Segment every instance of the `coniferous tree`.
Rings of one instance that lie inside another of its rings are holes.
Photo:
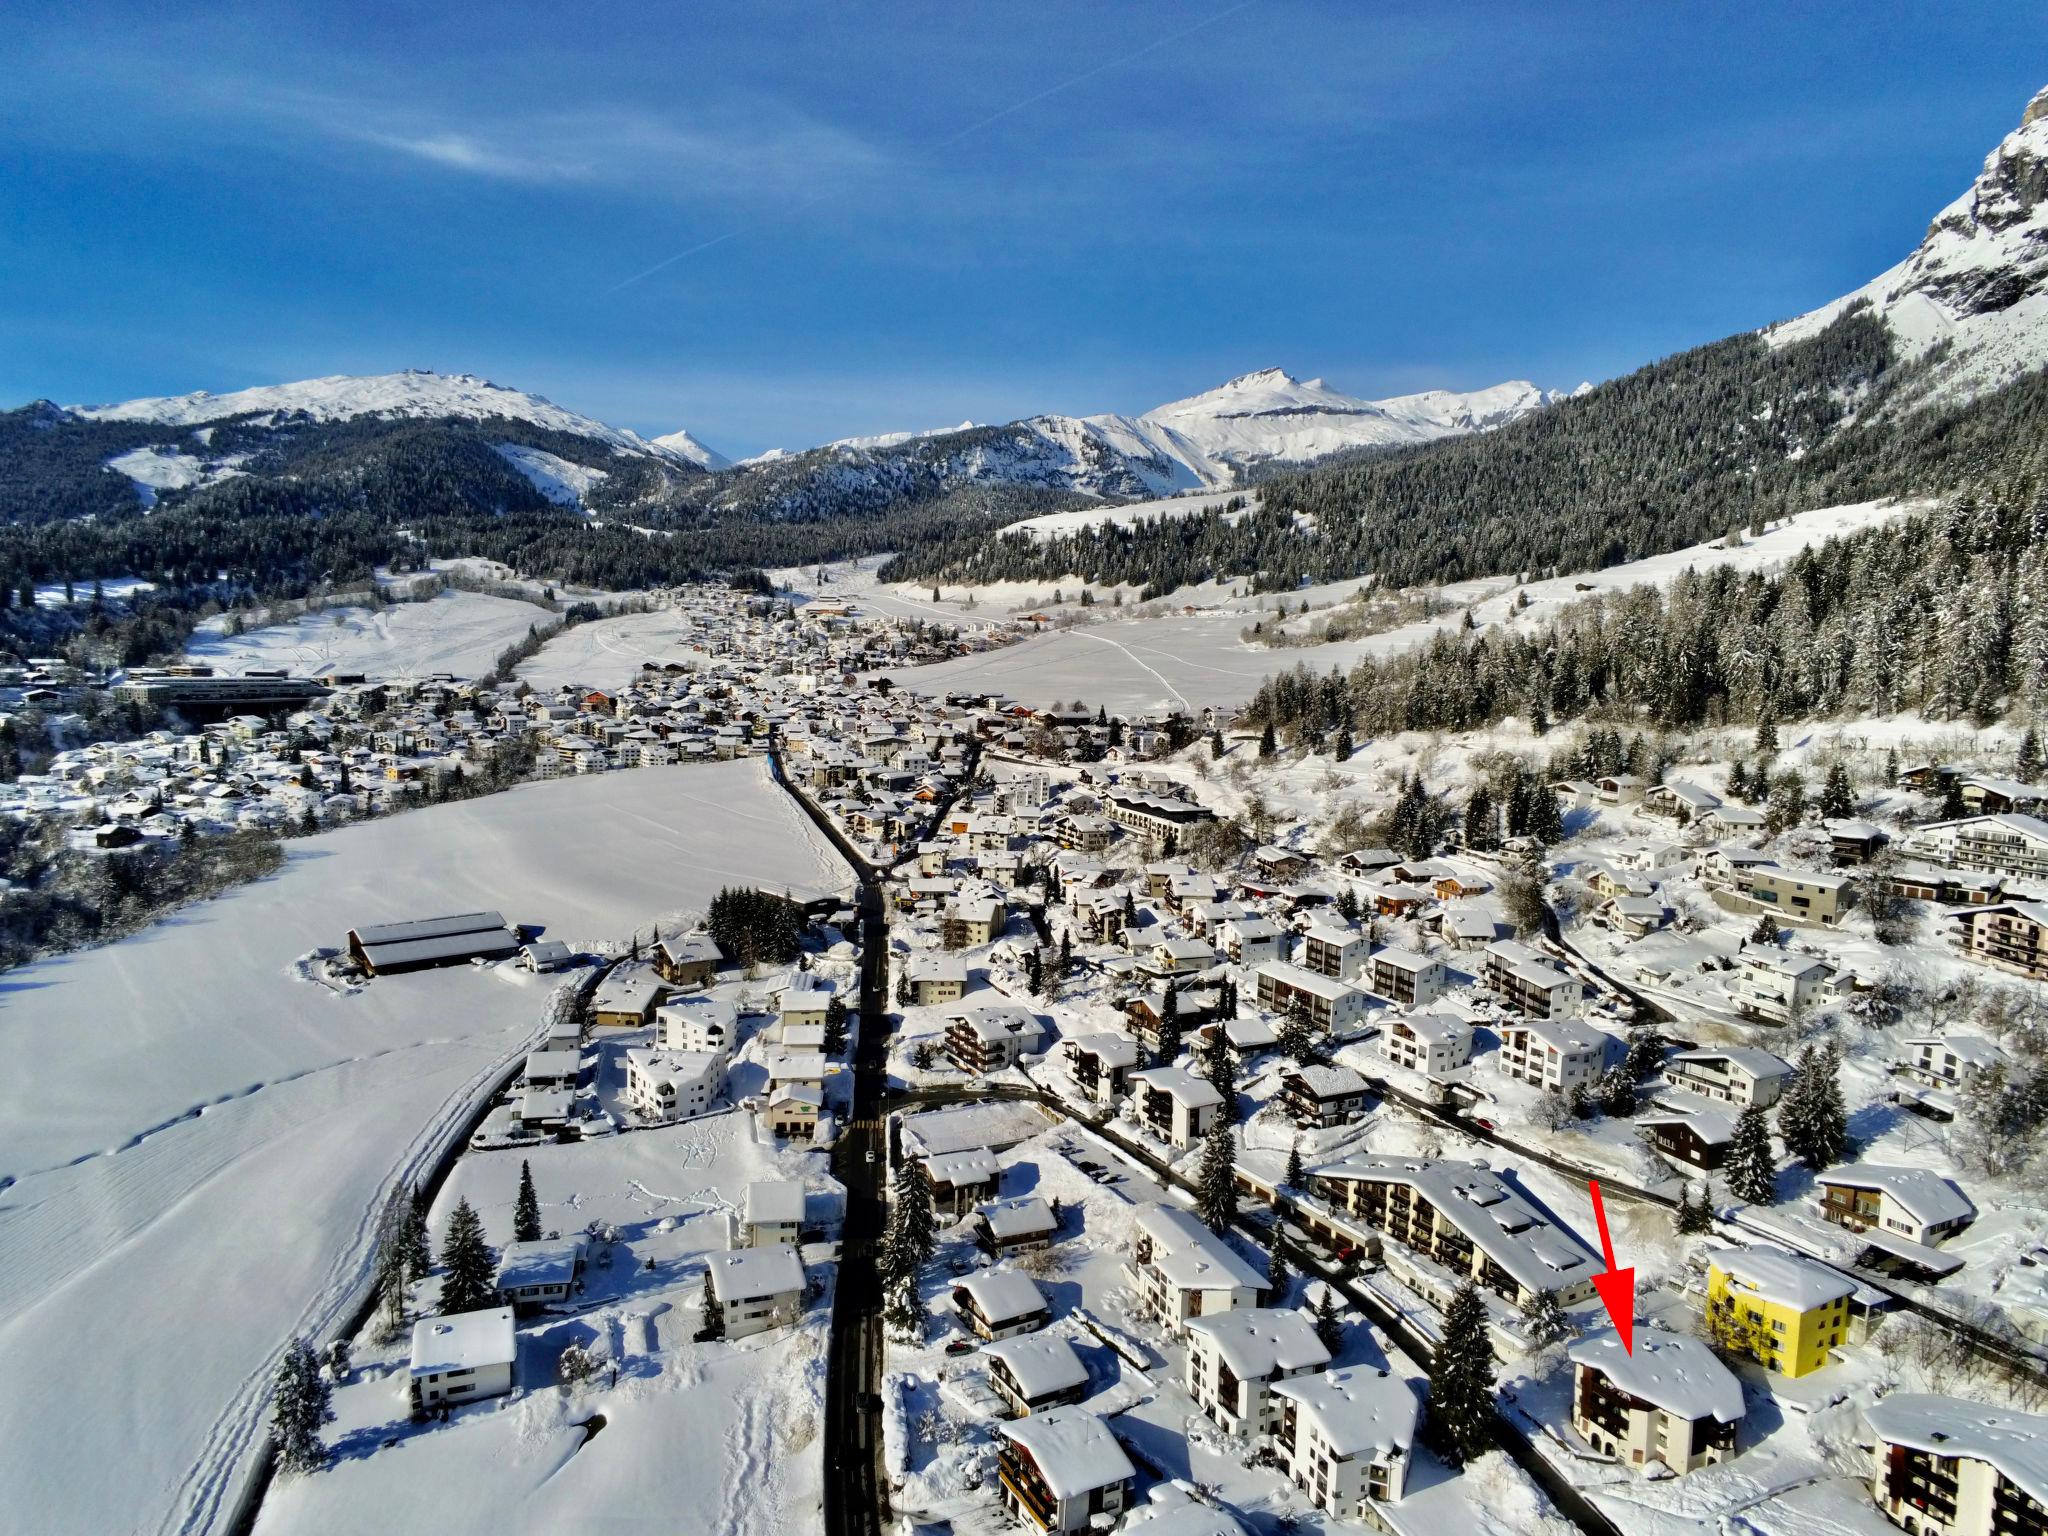
[[[1536,1348],[1541,1349],[1566,1337],[1571,1331],[1570,1321],[1554,1291],[1540,1290],[1533,1293],[1530,1299],[1520,1310],[1525,1333]]]
[[[444,1272],[439,1303],[442,1314],[471,1312],[490,1306],[494,1299],[495,1264],[481,1220],[466,1198],[459,1200],[445,1233],[440,1258]]]
[[[1491,851],[1499,847],[1497,816],[1491,791],[1482,783],[1474,789],[1466,805],[1464,820],[1465,841],[1468,847],[1476,851]]]
[[[1703,1182],[1696,1202],[1693,1197],[1693,1185],[1688,1180],[1676,1214],[1676,1230],[1683,1235],[1694,1235],[1711,1230],[1713,1215],[1711,1195],[1711,1180]]]
[[[1298,998],[1290,1002],[1276,1030],[1276,1042],[1280,1050],[1300,1065],[1312,1064],[1321,1059],[1321,1045],[1315,1025],[1306,1008]]]
[[[1809,1046],[1800,1054],[1796,1079],[1779,1107],[1778,1131],[1788,1150],[1809,1168],[1817,1172],[1841,1160],[1849,1148],[1846,1110],[1840,1085],[1840,1053],[1831,1042],[1821,1047]]]
[[[1177,1060],[1182,1048],[1182,1029],[1180,1020],[1177,982],[1169,976],[1163,990],[1158,1012],[1158,1052],[1161,1065],[1170,1065]]]
[[[1762,912],[1758,917],[1750,932],[1748,943],[1760,946],[1774,947],[1779,943],[1780,931],[1777,918],[1769,912]]]
[[[725,1336],[725,1324],[723,1306],[717,1299],[710,1270],[706,1268],[701,1293],[701,1306],[703,1318],[702,1335],[705,1340],[722,1340]]]
[[[1761,764],[1767,764],[1779,749],[1776,711],[1767,705],[1757,720],[1755,743],[1756,754]]]
[[[288,1345],[274,1379],[272,1406],[272,1436],[280,1469],[287,1474],[306,1474],[325,1466],[328,1454],[318,1432],[332,1417],[330,1384],[322,1377],[314,1351],[306,1340],[299,1336]]]
[[[1776,1200],[1776,1168],[1768,1124],[1762,1106],[1749,1105],[1737,1121],[1726,1166],[1730,1193],[1737,1200],[1746,1204],[1768,1205]]]
[[[1292,1273],[1276,1237],[1268,1256],[1268,1289],[1271,1306],[1284,1308],[1292,1279]]]
[[[1225,745],[1220,729],[1212,729],[1209,734],[1209,741],[1210,753],[1212,760],[1219,760],[1225,753]]]
[[[2031,784],[2037,782],[2042,770],[2043,762],[2039,740],[2035,727],[2029,726],[2022,736],[2015,759],[2015,778],[2021,782]]]
[[[539,1203],[528,1160],[522,1159],[520,1179],[515,1203],[513,1236],[515,1241],[533,1241],[539,1239],[542,1231]]]
[[[408,1280],[417,1281],[426,1277],[432,1266],[428,1221],[429,1201],[424,1188],[415,1186],[410,1193],[405,1218],[402,1243]]]
[[[1237,1219],[1238,1201],[1235,1178],[1235,1140],[1233,1127],[1228,1119],[1219,1117],[1206,1137],[1196,1179],[1196,1212],[1212,1231],[1222,1234]]]
[[[1345,1332],[1344,1321],[1337,1304],[1335,1287],[1325,1281],[1315,1311],[1313,1327],[1318,1339],[1334,1359],[1341,1350]]]
[[[1431,1438],[1440,1456],[1453,1467],[1460,1467],[1489,1448],[1493,1437],[1495,1356],[1487,1326],[1484,1306],[1470,1281],[1460,1286],[1445,1310],[1440,1341],[1430,1367],[1428,1414]]]
[[[394,1187],[380,1216],[375,1262],[375,1282],[380,1332],[386,1340],[396,1337],[405,1320],[410,1275],[410,1254],[408,1242],[409,1212],[407,1196],[402,1189]]]
[[[1830,820],[1852,817],[1855,810],[1855,797],[1846,766],[1838,761],[1829,768],[1819,802],[1820,816]]]
[[[1221,1096],[1220,1117],[1234,1124],[1240,1119],[1238,1100],[1238,1063],[1220,1022],[1213,1024],[1200,1053],[1201,1074]]]
[[[1298,1136],[1291,1145],[1285,1173],[1285,1182],[1288,1187],[1298,1191],[1304,1189],[1306,1176]]]
[[[1944,787],[1937,819],[1945,821],[1960,819],[1968,814],[1968,807],[1962,796],[1960,778],[1951,778]]]

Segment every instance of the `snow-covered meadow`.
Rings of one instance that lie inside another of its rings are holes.
[[[723,884],[756,881],[803,896],[845,889],[851,878],[814,827],[754,760],[542,782],[489,798],[421,810],[292,842],[284,871],[111,946],[22,967],[0,983],[0,1039],[19,1066],[0,1090],[0,1376],[40,1385],[0,1401],[0,1486],[48,1532],[197,1531],[212,1528],[257,1442],[274,1357],[293,1332],[321,1332],[346,1316],[365,1272],[374,1213],[389,1182],[425,1169],[479,1094],[532,1037],[553,981],[503,965],[380,978],[347,993],[302,978],[296,962],[356,924],[489,908],[573,943],[618,940],[653,920],[699,910]]]
[[[466,678],[489,672],[497,657],[536,624],[546,627],[558,622],[557,617],[528,602],[460,590],[447,590],[425,601],[388,604],[375,609],[358,605],[333,607],[231,635],[225,617],[210,618],[197,629],[187,647],[187,658],[232,673],[254,668],[281,668],[309,677],[358,672],[374,678],[401,678],[447,673]]]

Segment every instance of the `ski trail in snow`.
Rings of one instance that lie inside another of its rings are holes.
[[[1077,630],[1072,632],[1083,638],[1111,646],[1122,652],[1136,665],[1160,682],[1181,705],[1188,708],[1194,707],[1191,703],[1170,680],[1140,657],[1128,646],[1118,641]]]

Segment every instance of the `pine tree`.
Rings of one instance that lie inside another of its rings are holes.
[[[1747,941],[1754,946],[1774,947],[1778,944],[1780,932],[1777,918],[1768,911],[1759,914]]]
[[[1321,1052],[1317,1032],[1307,1009],[1298,998],[1290,1003],[1276,1031],[1276,1042],[1282,1052],[1301,1065],[1309,1065],[1320,1059]]]
[[[1493,1437],[1495,1355],[1488,1331],[1484,1307],[1474,1286],[1468,1281],[1457,1290],[1445,1311],[1441,1339],[1431,1363],[1428,1422],[1432,1440],[1440,1456],[1453,1467],[1460,1467],[1489,1448]]]
[[[1571,1330],[1570,1322],[1554,1291],[1540,1290],[1533,1293],[1528,1303],[1521,1308],[1521,1315],[1525,1333],[1536,1348],[1541,1349],[1564,1338]]]
[[[1341,1350],[1344,1339],[1345,1325],[1337,1304],[1335,1287],[1324,1281],[1315,1313],[1313,1326],[1318,1339],[1334,1359]]]
[[[404,1223],[402,1244],[405,1256],[407,1278],[411,1281],[421,1280],[431,1271],[432,1263],[428,1224],[429,1200],[423,1188],[416,1186],[411,1190]]]
[[[540,1207],[532,1176],[529,1161],[522,1159],[521,1172],[514,1212],[514,1241],[536,1241],[541,1235]]]
[[[1277,750],[1277,743],[1273,724],[1269,720],[1263,727],[1258,749],[1258,754],[1262,759],[1274,756]]]
[[[913,1283],[936,1249],[936,1225],[930,1187],[918,1162],[907,1162],[892,1182],[889,1225],[884,1237],[881,1267],[886,1281]]]
[[[1285,1307],[1292,1280],[1292,1273],[1276,1237],[1268,1258],[1268,1291],[1271,1305],[1275,1307]]]
[[[1209,735],[1209,746],[1212,760],[1219,760],[1225,753],[1225,746],[1221,731],[1217,729],[1212,729]]]
[[[1062,928],[1059,945],[1059,969],[1062,976],[1072,974],[1073,960],[1071,928]]]
[[[1306,1176],[1298,1137],[1291,1145],[1285,1173],[1285,1184],[1291,1189],[1298,1191],[1305,1189]]]
[[[1164,989],[1159,1009],[1158,1026],[1158,1052],[1160,1065],[1172,1065],[1178,1058],[1182,1048],[1182,1031],[1179,1015],[1177,982],[1169,976]]]
[[[1776,711],[1767,705],[1758,718],[1755,742],[1757,758],[1766,763],[1775,755],[1779,748]]]
[[[1962,796],[1960,778],[1951,778],[1944,787],[1942,798],[1936,819],[1945,821],[1959,819],[1968,814],[1968,807]]]
[[[1730,1193],[1737,1200],[1746,1204],[1768,1205],[1776,1200],[1776,1168],[1767,1121],[1762,1107],[1752,1104],[1738,1117],[1726,1166]]]
[[[1832,1043],[1822,1047],[1808,1046],[1799,1057],[1797,1078],[1779,1106],[1778,1131],[1790,1152],[1816,1173],[1841,1160],[1849,1149],[1846,1110],[1840,1086],[1840,1053]]]
[[[2037,782],[2043,766],[2042,754],[2037,733],[2034,727],[2030,726],[2025,731],[2019,745],[2015,761],[2015,778],[2021,782],[2031,784]]]
[[[1235,1178],[1235,1141],[1233,1128],[1229,1120],[1219,1117],[1206,1136],[1196,1180],[1196,1212],[1212,1231],[1222,1234],[1236,1219],[1239,1210]]]
[[[1701,1188],[1697,1202],[1693,1198],[1693,1185],[1688,1180],[1676,1214],[1676,1230],[1683,1235],[1693,1235],[1711,1230],[1713,1215],[1711,1195],[1711,1182],[1707,1181]]]
[[[1819,804],[1820,815],[1825,819],[1839,819],[1853,816],[1855,809],[1855,797],[1846,766],[1838,762],[1828,770]]]
[[[1240,1117],[1237,1092],[1238,1063],[1220,1022],[1211,1026],[1207,1039],[1200,1053],[1201,1075],[1215,1088],[1221,1097],[1220,1115],[1234,1125]]]
[[[287,1347],[275,1377],[272,1407],[272,1437],[281,1471],[293,1475],[309,1473],[325,1465],[328,1454],[318,1431],[332,1419],[330,1384],[321,1376],[317,1359],[308,1341],[298,1336]]]
[[[440,1258],[444,1272],[439,1303],[442,1314],[464,1313],[490,1307],[494,1298],[495,1264],[481,1220],[466,1198],[458,1202],[445,1233]]]

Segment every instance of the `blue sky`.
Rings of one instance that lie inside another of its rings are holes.
[[[655,8],[506,4],[487,6],[81,7],[0,36],[0,402],[101,400],[412,366],[478,373],[647,433],[684,425],[727,452],[1043,411],[1139,410],[1272,364],[1370,395],[1521,377],[1563,387],[1816,305],[1899,260],[2048,77],[2048,11],[2008,4],[1453,7],[1279,0],[1207,4],[807,4],[728,0]]]

